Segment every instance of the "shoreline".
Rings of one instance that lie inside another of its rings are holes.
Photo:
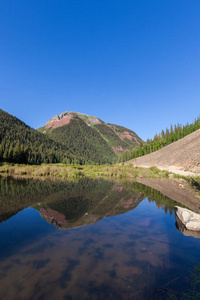
[[[0,176],[5,177],[11,176],[16,179],[33,179],[44,180],[49,179],[53,181],[56,180],[77,180],[83,177],[94,178],[104,178],[105,180],[124,181],[134,181],[145,185],[159,191],[166,196],[184,205],[195,212],[199,212],[200,206],[200,193],[199,189],[200,185],[200,177],[194,176],[186,176],[180,170],[176,170],[177,174],[171,172],[165,169],[161,170],[156,167],[145,168],[133,167],[132,164],[123,166],[115,165],[103,165],[101,166],[89,165],[82,166],[78,165],[45,164],[37,166],[15,165],[0,165]]]
[[[157,168],[161,170],[168,171],[168,172],[180,175],[185,176],[197,177],[200,176],[200,173],[188,171],[186,171],[181,168],[174,166],[168,166],[170,167],[164,166],[165,167],[160,166],[156,166]],[[137,167],[146,168],[150,168],[150,166],[142,165]],[[138,166],[134,166],[134,164],[133,163],[133,166],[134,168]]]

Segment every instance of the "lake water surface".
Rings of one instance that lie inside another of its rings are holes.
[[[176,220],[174,212],[174,207],[177,203],[156,191],[137,183],[123,182],[112,182],[101,179],[90,179],[84,178],[74,182],[68,182],[48,180],[43,181],[35,180],[16,180],[9,178],[0,178],[0,299],[167,299],[182,299],[183,295],[191,289],[190,271],[193,264],[199,264],[200,255],[200,239],[185,235],[176,228]]]

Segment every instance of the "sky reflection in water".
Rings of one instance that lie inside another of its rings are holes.
[[[41,217],[39,212],[43,198],[40,199],[40,207],[32,208],[26,208],[6,221],[0,224],[0,252],[1,256],[0,263],[0,299],[164,299],[175,294],[178,300],[181,296],[183,291],[188,285],[188,269],[191,264],[198,261],[200,250],[199,240],[192,237],[186,237],[176,229],[173,210],[164,211],[160,202],[150,201],[140,192],[131,190],[118,183],[112,183],[107,189],[100,201],[91,207],[91,212],[84,212],[83,216],[78,213],[78,219],[74,218],[67,226],[76,228],[61,230],[49,224]],[[111,203],[109,207],[111,216],[104,219],[101,205],[106,198],[109,203],[114,201],[116,192],[121,196],[111,209]],[[86,218],[94,217],[94,211],[102,215],[98,222],[91,225],[76,227],[78,225],[84,224]],[[126,208],[127,212],[117,215],[113,214]],[[42,211],[50,206],[46,201]],[[89,195],[85,193],[83,198],[91,199]],[[132,206],[136,208],[128,211]],[[98,186],[94,187],[98,190]]]

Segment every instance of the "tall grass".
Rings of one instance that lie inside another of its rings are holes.
[[[41,177],[46,176],[65,177],[72,178],[76,178],[84,176],[91,177],[105,177],[120,178],[118,179],[125,178],[129,178],[134,179],[140,177],[148,177],[153,178],[164,177],[168,177],[169,172],[165,171],[162,171],[155,167],[150,167],[152,168],[146,169],[137,167],[133,168],[132,164],[126,165],[99,165],[101,166],[93,165],[88,165],[82,166],[78,165],[52,164],[30,165],[17,165],[5,164],[0,167],[0,173],[9,175],[18,176]]]

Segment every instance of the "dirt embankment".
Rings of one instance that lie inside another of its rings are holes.
[[[127,162],[126,164],[131,163],[135,166],[143,167],[147,167],[156,166],[161,169],[165,169],[169,171],[183,175],[191,175],[195,173],[200,175],[200,129],[199,129],[185,137],[180,140],[173,143],[157,151]],[[184,173],[188,171],[190,173]]]
[[[193,188],[191,188],[188,182],[182,179],[177,179],[171,178],[167,179],[163,178],[156,179],[146,178],[138,178],[137,181],[138,182],[148,186],[159,191],[165,195],[173,200],[182,204],[188,208],[195,212],[199,212],[200,202],[200,192],[196,190]]]

